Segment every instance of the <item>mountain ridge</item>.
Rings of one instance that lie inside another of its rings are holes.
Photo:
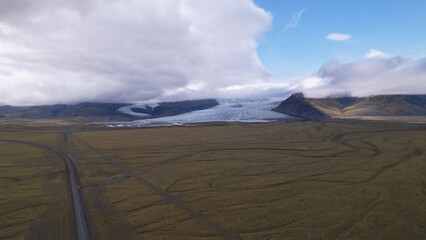
[[[129,110],[130,110],[129,114],[132,112],[139,113],[142,118],[154,118],[177,115],[190,112],[192,111],[208,109],[216,106],[219,104],[217,100],[213,99],[201,99],[199,100],[191,100],[171,102],[161,102],[153,106],[148,105],[140,106],[128,106]],[[145,116],[141,115],[145,113]]]
[[[133,116],[127,115],[117,111],[121,107],[129,105],[125,103],[108,103],[86,102],[75,104],[74,105],[62,104],[31,106],[12,106],[8,105],[0,106],[0,118],[12,119],[15,118],[42,119],[78,118],[79,117],[94,118],[111,119],[132,120],[136,118]]]
[[[377,95],[365,97],[340,97],[318,98],[306,98],[303,93],[295,93],[285,100],[281,102],[279,106],[273,109],[275,111],[304,119],[315,120],[335,118],[346,118],[367,116],[371,117],[376,116],[384,117],[391,116],[426,116],[426,95],[405,95],[401,94],[389,95]]]
[[[203,99],[201,100],[194,100],[171,102],[161,102],[152,107],[148,105],[144,105],[144,108],[138,107],[131,103],[110,103],[86,102],[75,104],[62,104],[31,106],[14,106],[6,105],[0,106],[0,119],[54,119],[77,118],[86,119],[92,121],[128,121],[146,118],[154,118],[177,115],[188,112],[210,108],[219,104],[215,99]],[[131,111],[125,112],[119,110],[125,108],[129,108]],[[132,115],[132,110],[136,110],[136,114]]]

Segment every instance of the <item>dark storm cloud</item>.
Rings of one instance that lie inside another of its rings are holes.
[[[133,0],[111,1],[106,0],[88,1],[43,0],[39,1],[23,0],[6,1],[0,0],[0,102],[7,104],[29,105],[33,104],[66,103],[85,101],[140,101],[154,99],[175,99],[211,97],[223,94],[220,90],[229,86],[263,82],[270,75],[259,60],[256,50],[256,38],[271,25],[271,16],[249,0],[213,1],[183,0],[169,1]]]

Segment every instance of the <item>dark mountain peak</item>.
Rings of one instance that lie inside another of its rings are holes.
[[[294,93],[288,98],[299,99],[305,99],[305,97],[303,93],[304,92],[296,92],[298,93]]]
[[[316,108],[305,98],[303,93],[294,93],[277,107],[272,110],[274,111],[282,113],[289,115],[307,119],[325,119],[330,117],[328,116]]]

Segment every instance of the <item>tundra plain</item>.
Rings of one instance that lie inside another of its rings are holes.
[[[238,239],[426,239],[426,125],[375,121],[340,120],[336,121],[298,121],[246,124],[209,124],[188,127],[182,126],[150,128],[106,128],[87,125],[73,126],[70,122],[57,125],[50,122],[38,127],[24,123],[2,122],[0,126],[1,138],[36,142],[53,146],[68,155],[74,162],[79,175],[80,191],[92,239],[221,239],[234,237]],[[35,233],[55,231],[63,233],[62,239],[73,239],[74,232],[72,205],[64,164],[55,154],[28,145],[0,142],[1,159],[0,164],[0,199],[3,207],[0,213],[0,239],[47,239]],[[28,175],[37,177],[36,181],[29,179],[24,188],[15,186]],[[42,165],[44,167],[27,167],[25,162]],[[43,201],[40,206],[22,203]],[[48,177],[58,171],[56,178]]]

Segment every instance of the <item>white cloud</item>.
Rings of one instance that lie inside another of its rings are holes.
[[[285,25],[284,29],[282,30],[284,31],[288,30],[288,29],[297,27],[299,23],[299,21],[301,17],[305,10],[306,9],[303,9],[301,10],[294,15],[289,23]]]
[[[229,87],[219,89],[219,97],[228,96],[232,96],[232,98],[243,98],[248,96],[253,97],[277,97],[282,98],[280,97],[290,94],[291,89],[294,89],[293,85],[288,82],[290,81],[280,81],[267,81],[256,83],[245,84],[228,86]]]
[[[389,56],[385,58],[377,57],[364,59],[349,63],[343,63],[332,61],[326,63],[316,72],[304,78],[309,84],[309,79],[314,79],[313,84],[303,85],[299,86],[298,91],[304,91],[308,96],[315,97],[323,97],[331,95],[336,95],[349,94],[353,96],[363,96],[383,94],[426,94],[426,58],[420,59],[407,59]]]
[[[326,77],[320,77],[315,75],[311,75],[306,77],[301,81],[301,83],[302,87],[306,89],[318,88],[319,87],[324,85],[328,83],[331,79]]]
[[[91,1],[79,0],[41,0],[36,2],[31,0],[0,1],[0,102],[7,104],[29,105],[34,104],[65,103],[84,101],[108,101],[121,102],[153,100],[168,100],[211,97],[224,93],[220,90],[229,86],[262,83],[271,76],[258,57],[256,50],[257,45],[256,38],[270,27],[272,16],[249,0],[234,0],[218,2],[214,0],[155,0],[124,0],[120,1],[102,0]]]
[[[326,36],[326,39],[336,41],[343,41],[347,40],[351,38],[351,35],[349,34],[335,33],[331,33]]]
[[[392,56],[385,53],[381,51],[374,49],[370,49],[370,51],[369,52],[365,54],[365,58],[385,58],[392,57]]]

